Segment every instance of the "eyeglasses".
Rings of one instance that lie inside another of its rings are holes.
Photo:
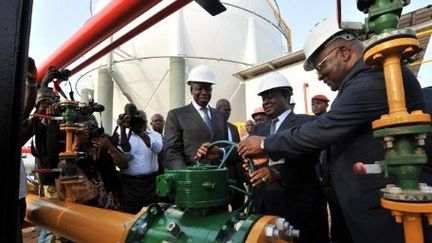
[[[341,48],[341,46],[337,46],[337,47],[330,51],[324,59],[320,61],[316,66],[315,64],[315,69],[319,72],[321,72],[322,68],[322,66],[330,57],[333,53]]]

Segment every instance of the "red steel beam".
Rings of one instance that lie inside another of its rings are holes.
[[[160,21],[191,2],[193,0],[177,0],[166,7],[137,26],[102,49],[98,52],[87,59],[72,69],[70,73],[71,75],[75,74],[84,68],[97,60],[110,52],[116,48],[144,31],[154,25]]]
[[[91,18],[88,22],[60,47],[47,59],[38,68],[38,73],[37,80],[40,82],[50,66],[54,66],[59,69],[65,67],[73,62],[107,38],[139,16],[141,15],[163,0],[113,0],[96,15]]]

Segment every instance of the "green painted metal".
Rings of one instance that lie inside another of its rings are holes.
[[[191,214],[181,210],[174,206],[161,206],[154,204],[149,207],[147,212],[142,215],[133,225],[127,237],[126,242],[176,242],[180,243],[185,242],[207,243],[220,242],[231,242],[236,243],[244,242],[253,225],[262,215],[254,215],[244,219],[242,218],[242,214],[233,212],[222,211],[204,216]],[[175,227],[169,227],[175,225]]]
[[[75,125],[75,120],[78,115],[77,111],[76,110],[78,106],[78,104],[74,102],[70,101],[65,101],[60,103],[60,106],[62,110],[62,114],[64,121],[64,125],[69,125],[67,126],[74,125]]]
[[[374,131],[374,136],[378,138],[382,138],[385,150],[385,159],[379,162],[386,176],[390,174],[396,175],[398,185],[381,189],[385,198],[396,200],[409,201],[422,201],[424,197],[428,201],[431,193],[422,191],[418,184],[418,179],[423,165],[426,164],[427,160],[423,147],[424,143],[424,135],[432,130],[430,124],[420,124],[406,125],[402,124],[394,124],[386,128]],[[357,6],[359,10],[369,14],[365,20],[364,29],[364,33],[375,35],[365,43],[365,52],[376,45],[386,41],[401,38],[416,38],[415,31],[408,29],[401,30],[397,29],[403,6],[408,5],[411,0],[357,0]],[[404,59],[409,55],[403,55]],[[410,56],[416,52],[411,52]]]
[[[378,130],[374,131],[374,137],[383,137],[401,135],[416,134],[427,133],[432,131],[431,125],[427,125],[421,124],[419,125],[404,126],[398,127],[385,128]]]
[[[76,119],[78,115],[77,109],[79,104],[73,101],[65,100],[67,101],[60,102],[60,106],[64,123],[59,126],[64,127],[77,127],[77,124],[75,124]],[[72,180],[78,178],[76,171],[77,171],[77,164],[76,160],[77,156],[73,155],[66,156],[59,156],[59,159],[64,163],[59,163],[59,168],[61,168],[61,172],[60,179],[63,180]]]
[[[427,157],[424,150],[419,146],[416,145],[415,134],[424,134],[431,131],[431,127],[428,125],[413,125],[411,126],[407,126],[386,128],[374,131],[374,136],[381,138],[391,138],[391,146],[386,145],[386,152],[385,159],[381,163],[386,177],[390,174],[396,175],[398,182],[398,186],[403,190],[419,190],[418,181],[422,166],[427,163]]]
[[[175,205],[161,204],[152,204],[147,209],[133,224],[126,238],[126,242],[179,242],[198,243],[229,242],[236,243],[245,242],[256,221],[263,216],[251,214],[250,205],[254,193],[243,192],[248,195],[248,199],[244,206],[232,212],[228,212],[228,194],[229,182],[227,169],[222,167],[226,158],[229,154],[229,151],[218,166],[205,165],[198,162],[194,165],[182,170],[166,170],[164,174],[157,177],[156,182],[156,191],[158,195],[175,197]],[[212,144],[227,144],[234,148],[235,144],[225,141],[219,141]],[[285,238],[287,233],[280,235]]]
[[[365,21],[364,29],[366,33],[371,33],[380,34],[397,29],[399,22],[399,18],[401,14],[403,6],[405,5],[405,1],[399,0],[379,0],[371,1],[363,0],[361,1],[357,1],[357,5],[358,9],[365,13],[369,14]]]
[[[175,201],[177,206],[182,209],[187,210],[200,209],[197,213],[201,214],[210,209],[216,208],[227,205],[229,200],[228,191],[228,172],[226,168],[217,168],[216,166],[198,165],[188,167],[186,170],[167,171],[164,175],[158,176],[157,181],[157,193],[161,196],[166,196],[175,193]]]

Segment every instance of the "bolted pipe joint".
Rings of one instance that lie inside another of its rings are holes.
[[[424,134],[420,134],[416,136],[415,137],[417,146],[424,146],[425,144],[426,134],[422,133]]]
[[[284,218],[278,218],[276,221],[276,228],[280,231],[284,232],[286,236],[290,239],[296,238],[300,238],[300,231],[296,229],[294,229],[292,225],[290,225],[288,221]]]
[[[280,237],[280,232],[277,228],[276,225],[270,224],[269,224],[265,226],[265,235],[269,238],[275,238],[275,239]]]
[[[426,183],[418,183],[419,188],[421,192],[428,193],[432,193],[432,187],[427,185]]]
[[[170,234],[176,238],[180,237],[179,236],[182,232],[181,228],[174,222],[170,222],[167,226],[167,230]]]
[[[384,137],[383,138],[384,144],[384,148],[386,149],[390,149],[394,147],[394,137],[388,136]]]

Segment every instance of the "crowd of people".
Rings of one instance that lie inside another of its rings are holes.
[[[168,111],[166,122],[161,114],[152,115],[148,124],[147,114],[134,104],[127,104],[117,120],[117,126],[113,134],[105,134],[98,124],[92,112],[85,107],[80,109],[76,121],[80,126],[74,137],[73,149],[85,155],[77,159],[78,170],[93,186],[91,192],[83,190],[75,198],[76,202],[113,210],[136,214],[144,207],[161,200],[156,194],[156,176],[166,170],[180,170],[195,164],[198,159],[203,163],[218,165],[226,152],[224,147],[208,147],[209,143],[221,140],[227,140],[239,144],[238,149],[226,162],[229,178],[235,180],[238,188],[255,187],[253,202],[255,213],[277,215],[284,218],[302,233],[297,242],[403,242],[403,227],[395,222],[389,211],[380,207],[379,189],[392,182],[393,178],[375,177],[371,178],[353,174],[352,164],[359,161],[371,163],[384,158],[384,152],[381,143],[373,137],[370,123],[388,111],[383,70],[366,66],[363,60],[363,44],[353,33],[337,28],[322,33],[332,20],[324,20],[315,26],[305,44],[306,61],[303,68],[307,71],[316,70],[318,78],[338,93],[330,108],[330,100],[322,94],[313,96],[311,100],[313,115],[295,114],[291,97],[294,91],[287,77],[276,72],[266,73],[261,82],[258,94],[262,101],[262,106],[255,109],[251,115],[252,119],[245,122],[246,136],[241,137],[236,126],[228,121],[231,113],[231,103],[226,99],[219,99],[214,108],[209,105],[212,97],[212,87],[217,83],[215,75],[207,65],[200,65],[192,69],[187,80],[192,98],[191,103]],[[60,116],[59,96],[48,86],[60,73],[54,68],[49,69],[39,88],[35,81],[36,72],[34,63],[29,62],[23,126],[22,139],[23,143],[32,137],[32,153],[36,159],[41,197],[62,197],[65,191],[58,182],[61,173],[54,169],[59,167],[59,153],[65,149],[65,135],[60,130]],[[404,85],[408,111],[421,110],[425,107],[420,86],[414,75],[403,65]],[[245,195],[230,190],[230,209],[239,209],[245,201]],[[248,165],[243,165],[243,160],[246,156],[257,157],[255,172],[248,174]],[[23,193],[19,199],[22,222],[25,203]],[[49,231],[41,231],[40,242],[47,238]],[[327,222],[330,211],[331,223]],[[34,106],[34,115],[29,115]]]

